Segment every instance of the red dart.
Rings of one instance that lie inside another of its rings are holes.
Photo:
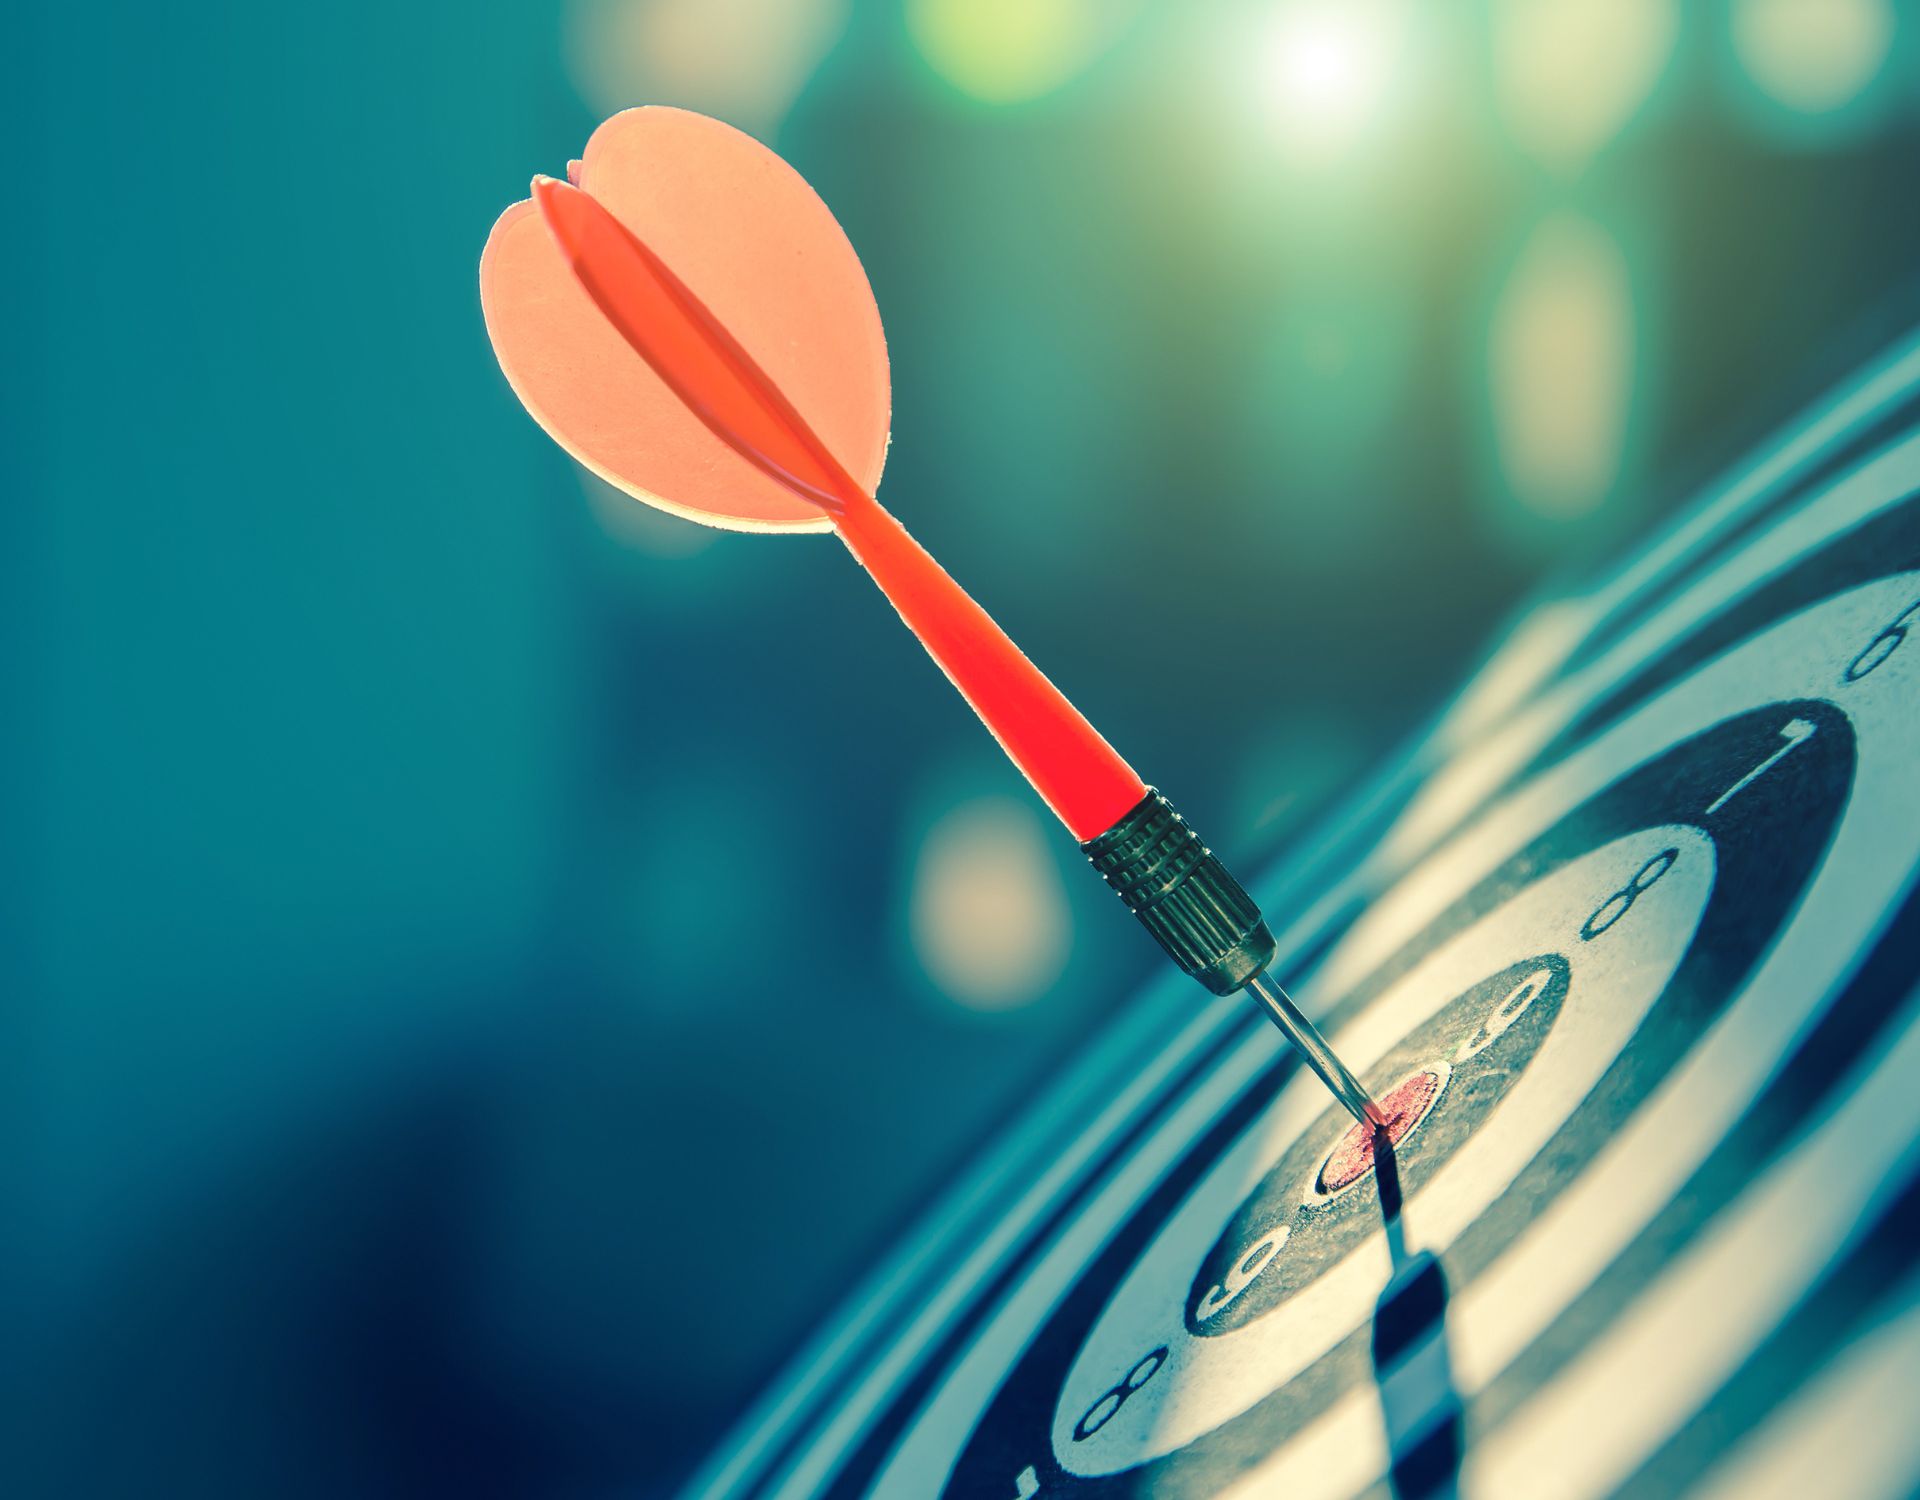
[[[856,480],[744,344],[657,251],[585,187],[543,176],[533,179],[534,201],[569,269],[605,321],[712,436],[761,474],[824,517],[1112,887],[1181,967],[1219,995],[1250,988],[1345,1106],[1372,1129],[1387,1118],[1266,971],[1277,947],[1254,902],[1158,792],[1148,786],[982,609]],[[584,175],[595,171],[591,144]]]
[[[836,532],[1057,816],[1080,842],[1098,837],[1146,796],[1146,784],[991,618],[881,506],[854,481],[745,350],[662,260],[586,192],[567,183],[543,176],[533,180],[534,199],[577,277],[608,320],[714,434],[754,465],[830,515]]]

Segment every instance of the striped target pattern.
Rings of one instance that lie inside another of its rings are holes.
[[[1405,1113],[1390,1195],[1321,1089],[1242,1002],[1205,1001],[1174,975],[1137,997],[829,1322],[691,1486],[692,1497],[729,1497],[1399,1496],[1908,1495],[1920,1480],[1920,1427],[1909,1410],[1920,1363],[1920,897],[1920,340],[1887,354],[1586,591],[1533,605],[1447,711],[1364,791],[1255,884],[1265,910],[1289,916],[1279,970],[1371,1087]]]

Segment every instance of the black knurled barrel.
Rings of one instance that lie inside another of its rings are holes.
[[[1144,800],[1105,833],[1080,845],[1097,871],[1180,967],[1217,995],[1232,994],[1270,963],[1277,945],[1254,901],[1158,791],[1150,787]]]

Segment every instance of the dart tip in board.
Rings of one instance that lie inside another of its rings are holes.
[[[1363,1086],[1269,971],[1262,969],[1245,982],[1245,990],[1260,1002],[1270,1019],[1355,1120],[1355,1130],[1363,1134],[1369,1146],[1378,1132],[1392,1130],[1392,1116]]]
[[[1442,1068],[1430,1067],[1416,1071],[1383,1096],[1375,1105],[1386,1118],[1383,1124],[1360,1120],[1351,1125],[1327,1158],[1316,1181],[1317,1191],[1330,1196],[1357,1181],[1370,1170],[1384,1168],[1397,1148],[1423,1123],[1441,1094],[1446,1080]]]

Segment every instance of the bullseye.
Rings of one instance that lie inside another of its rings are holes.
[[[1387,1117],[1385,1132],[1390,1147],[1397,1149],[1424,1122],[1443,1092],[1452,1070],[1443,1062],[1434,1062],[1408,1076],[1378,1100]],[[1314,1191],[1323,1198],[1330,1198],[1355,1184],[1374,1168],[1378,1132],[1353,1124],[1335,1145],[1315,1178]]]

